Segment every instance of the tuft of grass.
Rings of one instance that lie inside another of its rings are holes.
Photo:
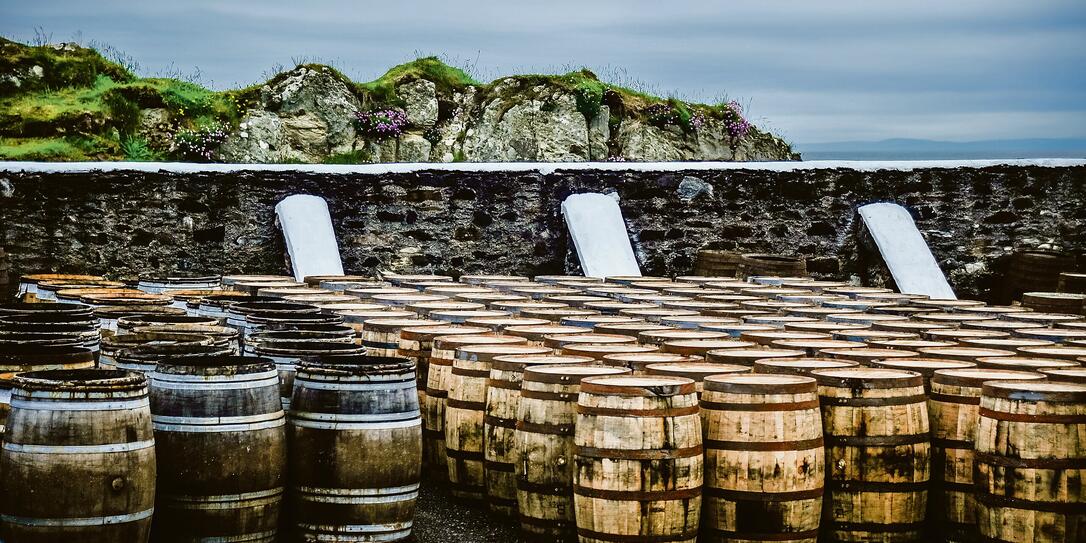
[[[84,151],[85,143],[70,141],[64,138],[5,138],[0,140],[0,160],[21,161],[84,161],[90,159]]]
[[[152,149],[144,138],[134,137],[130,137],[121,141],[121,150],[126,161],[143,162],[156,161],[162,158]]]
[[[459,91],[471,85],[483,85],[464,71],[446,64],[435,56],[421,58],[393,67],[375,81],[354,84],[358,93],[363,96],[365,102],[398,106],[403,106],[402,101],[395,95],[395,87],[403,82],[419,79],[426,79],[434,83],[439,94],[449,94],[455,91]]]

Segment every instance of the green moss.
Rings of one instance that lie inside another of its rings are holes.
[[[420,79],[424,79],[434,82],[438,95],[448,95],[455,91],[461,91],[471,85],[482,85],[462,70],[449,66],[436,57],[426,57],[396,66],[374,81],[356,84],[355,87],[365,103],[403,106],[402,101],[395,95],[395,87],[402,83]]]
[[[100,77],[106,77],[114,81],[128,82],[134,79],[133,74],[119,64],[108,60],[93,49],[66,44],[62,47],[46,46],[32,48],[0,37],[0,74],[10,74],[20,82],[7,78],[0,78],[0,97],[49,89],[93,86]],[[31,75],[36,66],[42,76]]]
[[[80,161],[93,160],[102,156],[101,151],[94,140],[82,138],[70,137],[72,138],[6,138],[0,139],[0,160],[27,161]]]
[[[150,148],[150,147],[145,139],[136,137],[133,137],[122,140],[121,145],[121,150],[126,161],[144,162],[161,160],[162,156]]]

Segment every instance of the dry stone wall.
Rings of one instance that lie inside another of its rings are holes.
[[[908,207],[959,294],[986,297],[1006,268],[1008,256],[1014,248],[1051,247],[1082,253],[1086,244],[1086,166],[999,165],[981,168],[965,167],[867,171],[837,168],[760,169],[756,168],[695,169],[674,171],[576,169],[499,171],[424,169],[399,173],[324,172],[302,169],[179,172],[126,170],[87,172],[17,171],[0,167],[0,240],[13,274],[41,271],[94,272],[130,279],[140,272],[284,272],[282,237],[275,227],[274,204],[294,192],[318,195],[328,200],[346,269],[363,274],[381,270],[460,274],[486,272],[536,274],[578,271],[560,211],[560,201],[571,193],[593,191],[617,195],[637,254],[646,275],[690,274],[699,248],[721,248],[806,255],[814,274],[857,276],[876,283],[887,279],[868,249],[854,209],[872,201],[894,201]]]

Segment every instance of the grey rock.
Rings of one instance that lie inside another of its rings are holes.
[[[292,150],[283,148],[284,137],[281,118],[276,114],[262,110],[258,110],[248,114],[239,125],[238,129],[231,133],[220,148],[220,155],[225,161],[243,163],[269,163],[280,162],[288,158],[292,158]]]
[[[690,160],[692,155],[683,139],[681,129],[675,128],[663,129],[632,119],[624,121],[620,127],[617,142],[621,156],[629,160],[640,161],[677,161]]]
[[[140,110],[136,130],[136,134],[145,139],[150,147],[155,149],[166,150],[170,149],[173,144],[173,133],[169,121],[169,111],[164,108],[150,108]]]
[[[435,83],[424,79],[419,79],[400,85],[396,90],[397,94],[405,103],[404,109],[411,124],[421,129],[427,129],[435,125],[438,119],[438,102]]]
[[[609,115],[610,111],[608,106],[604,105],[600,109],[596,116],[588,123],[589,153],[589,159],[595,161],[601,161],[606,159],[609,155],[608,143],[611,137],[609,122]]]
[[[431,153],[431,143],[421,135],[412,133],[408,133],[401,136],[398,143],[397,158],[397,162],[410,162],[414,163],[425,162],[429,162]]]
[[[510,78],[498,83],[483,103],[473,125],[464,134],[463,153],[468,161],[488,162],[497,161],[536,161],[557,162],[586,161],[589,157],[587,124],[583,115],[577,110],[575,97],[567,91],[542,85],[527,89],[517,89],[519,82]]]
[[[477,89],[469,86],[464,93],[454,93],[452,101],[454,105],[452,113],[449,119],[434,127],[436,137],[431,150],[431,160],[435,162],[453,162],[458,154],[462,154],[462,148],[461,141],[474,112]]]
[[[689,202],[698,197],[703,195],[707,197],[711,198],[713,194],[713,187],[701,179],[693,176],[684,176],[680,182],[676,192],[680,199],[685,202]]]

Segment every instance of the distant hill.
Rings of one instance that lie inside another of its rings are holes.
[[[805,160],[836,159],[874,160],[901,159],[973,159],[996,158],[1086,158],[1086,138],[1046,138],[989,140],[957,142],[920,139],[894,138],[877,141],[855,141],[795,144],[795,149],[800,152]]]

